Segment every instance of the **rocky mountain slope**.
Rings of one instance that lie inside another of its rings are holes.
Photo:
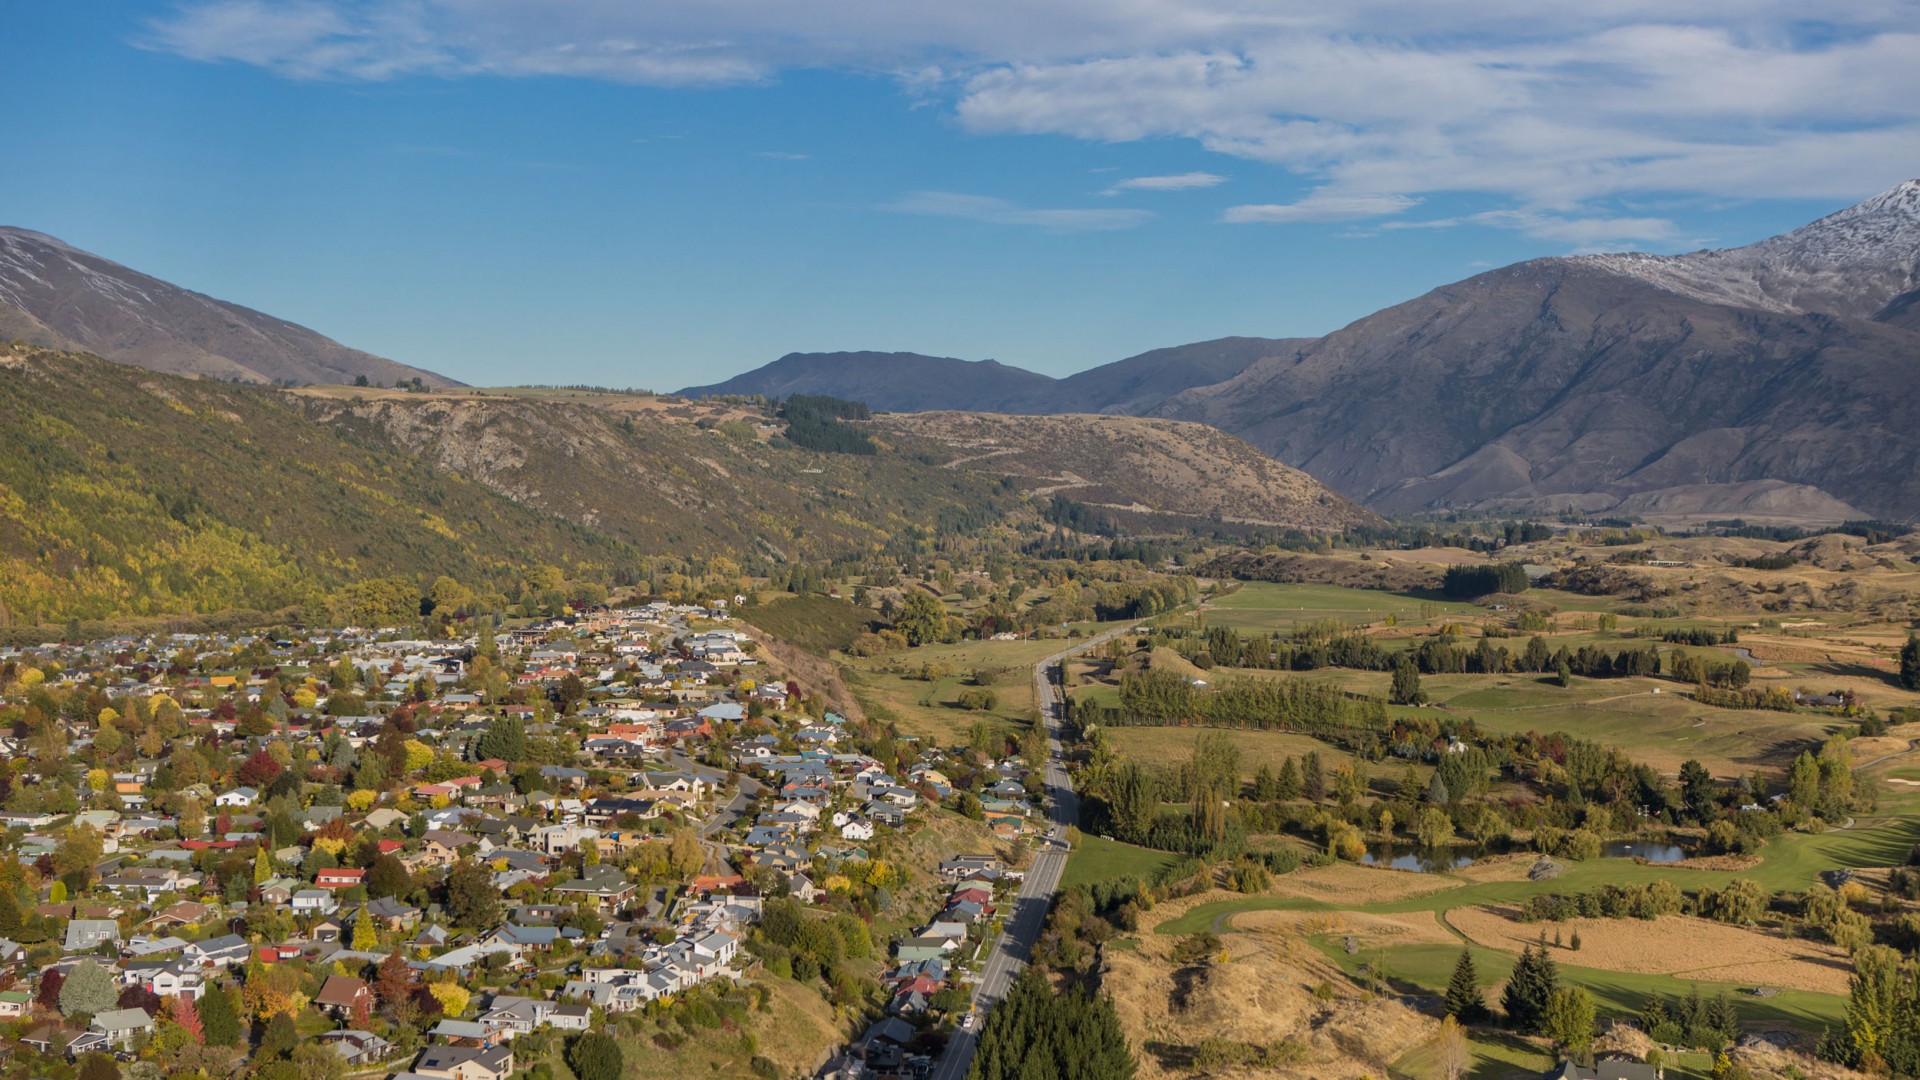
[[[1075,413],[1143,413],[1183,390],[1229,379],[1260,358],[1288,352],[1305,341],[1235,337],[1157,350],[1057,379],[991,360],[971,361],[909,353],[853,352],[795,353],[720,383],[686,388],[681,395],[699,398],[724,395],[784,397],[794,394],[823,394],[867,403],[872,409],[891,412],[952,411],[1036,414]]]
[[[34,231],[0,227],[0,338],[23,340],[42,347],[87,351],[118,362],[165,372],[247,382],[350,383],[360,376],[385,385],[418,378],[430,386],[460,385],[442,376],[352,349],[304,327],[167,283]]]
[[[1910,325],[1910,295],[1920,277],[1920,182],[1913,182],[1792,233],[1743,248],[1673,257],[1615,256],[1535,260],[1483,274],[1372,315],[1288,356],[1263,359],[1229,381],[1184,392],[1154,411],[1227,429],[1374,508],[1395,513],[1446,506],[1620,509],[1676,515],[1763,513],[1776,518],[1920,514],[1920,339]]]
[[[946,468],[1015,478],[1024,489],[1046,497],[1057,494],[1081,503],[1169,524],[1207,522],[1334,530],[1382,523],[1378,517],[1332,492],[1306,474],[1274,460],[1240,440],[1203,425],[1153,419],[1085,415],[1017,416],[974,413],[931,412],[882,415],[872,425],[903,449],[945,457]]]
[[[1050,383],[994,364],[995,379],[957,360],[888,366],[865,354],[817,354],[804,366],[776,364],[720,386],[760,393],[827,392],[892,410],[950,409],[1022,413],[1117,412],[1205,422],[1242,438],[1376,510],[1394,513],[1446,508],[1614,512],[1678,519],[1737,516],[1782,521],[1830,521],[1866,515],[1906,520],[1920,514],[1920,183],[1912,181],[1790,233],[1743,247],[1673,256],[1628,254],[1530,260],[1448,285],[1314,340],[1229,339],[1149,353]]]

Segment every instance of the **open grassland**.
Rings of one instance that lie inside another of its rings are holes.
[[[1085,834],[1070,855],[1059,886],[1063,889],[1132,877],[1145,881],[1150,881],[1157,872],[1176,863],[1180,857],[1174,854],[1136,846]]]
[[[1851,963],[1846,952],[1832,944],[1694,917],[1674,915],[1651,920],[1631,919],[1577,918],[1550,925],[1521,922],[1514,907],[1467,907],[1446,912],[1447,924],[1476,944],[1515,953],[1534,941],[1544,928],[1557,938],[1580,935],[1581,949],[1555,954],[1562,960],[1605,970],[1776,987],[1839,995],[1847,992]]]
[[[1350,755],[1308,735],[1285,732],[1242,729],[1217,729],[1219,734],[1226,736],[1240,752],[1240,769],[1243,780],[1250,781],[1262,766],[1278,771],[1284,759],[1318,751],[1326,773],[1351,761]],[[1193,744],[1202,732],[1216,730],[1192,727],[1113,727],[1105,730],[1105,735],[1120,756],[1142,762],[1169,764],[1185,761],[1191,756]],[[1387,766],[1376,766],[1374,772],[1383,774]],[[1397,778],[1399,773],[1396,765],[1392,775]]]
[[[1390,614],[1403,624],[1421,622],[1434,615],[1477,618],[1486,612],[1472,604],[1418,595],[1326,585],[1289,585],[1250,581],[1232,593],[1209,602],[1203,614],[1205,624],[1248,630],[1287,630],[1316,620],[1335,619],[1361,625],[1384,621]]]

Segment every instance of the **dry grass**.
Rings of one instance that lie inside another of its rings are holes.
[[[1568,938],[1577,930],[1583,942],[1580,951],[1560,950],[1555,954],[1564,962],[1604,970],[1746,984],[1845,995],[1851,966],[1845,952],[1831,945],[1685,916],[1668,916],[1653,920],[1621,919],[1575,919],[1559,924],[1523,923],[1516,920],[1517,909],[1506,907],[1471,907],[1448,912],[1449,923],[1477,944],[1514,953],[1537,940],[1542,930]]]
[[[1303,1048],[1300,1062],[1275,1070],[1231,1069],[1207,1073],[1217,1077],[1275,1077],[1287,1080],[1349,1080],[1386,1075],[1389,1062],[1403,1050],[1431,1036],[1435,1021],[1392,999],[1374,996],[1355,987],[1337,968],[1290,927],[1271,926],[1231,935],[1224,954],[1195,965],[1178,965],[1169,954],[1179,939],[1143,933],[1138,950],[1108,950],[1101,985],[1112,994],[1122,1025],[1138,1051],[1141,1080],[1193,1075],[1192,1050],[1203,1038],[1216,1037],[1267,1046],[1289,1039]]]
[[[1366,906],[1390,903],[1446,891],[1458,887],[1459,883],[1446,875],[1413,873],[1348,863],[1337,863],[1324,867],[1304,869],[1275,878],[1271,894],[1322,901],[1335,906]]]

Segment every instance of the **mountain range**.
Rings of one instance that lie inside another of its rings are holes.
[[[1478,275],[1376,313],[1319,339],[1233,338],[1158,351],[1057,380],[1015,368],[901,354],[804,354],[687,394],[827,392],[889,410],[958,409],[1012,412],[1120,412],[1200,421],[1230,432],[1378,511],[1404,512],[1451,508],[1609,511],[1673,517],[1728,516],[1822,519],[1862,516],[1905,519],[1920,515],[1920,181],[1912,181],[1784,235],[1742,247],[1672,256],[1629,254],[1535,259]]]
[[[950,411],[1031,414],[1092,413],[1143,415],[1178,392],[1227,380],[1262,358],[1284,352],[1311,340],[1233,337],[1161,349],[1058,378],[989,360],[973,361],[903,352],[791,353],[772,363],[720,383],[686,388],[680,394],[696,398],[737,395],[782,398],[795,393],[820,394],[862,401],[874,409],[892,412]]]
[[[353,349],[297,324],[176,286],[31,230],[0,227],[0,336],[47,348],[90,352],[110,360],[169,373],[255,383],[353,383],[358,377],[383,386],[416,379],[431,387],[461,385],[441,375]]]

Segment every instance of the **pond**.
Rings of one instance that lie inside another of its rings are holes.
[[[1682,861],[1691,854],[1683,847],[1666,841],[1648,840],[1608,841],[1602,845],[1601,856],[1607,858],[1643,859],[1651,863],[1670,863]]]
[[[1478,856],[1473,850],[1465,848],[1425,848],[1404,844],[1376,844],[1369,847],[1366,855],[1361,860],[1364,864],[1414,872],[1444,872],[1472,864]]]

